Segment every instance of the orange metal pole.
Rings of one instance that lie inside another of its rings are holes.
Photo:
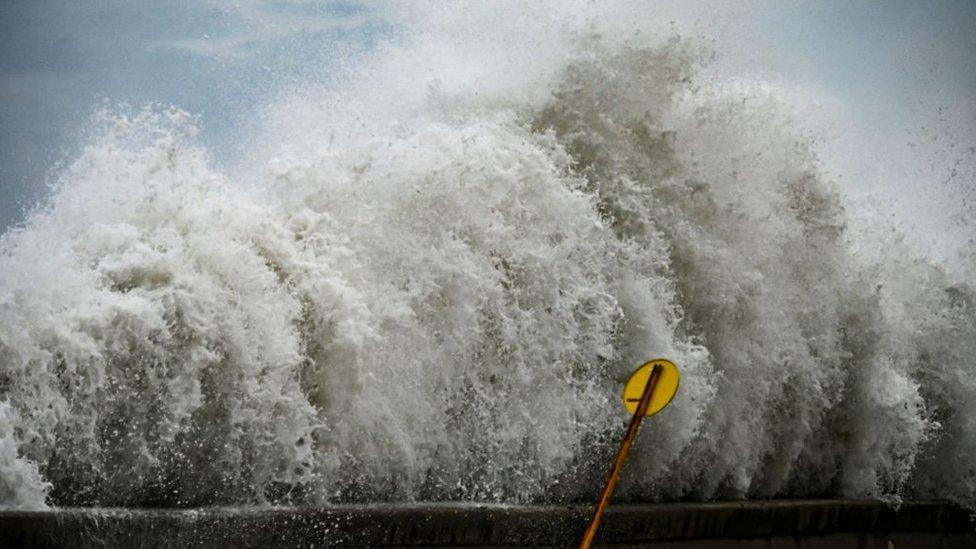
[[[660,367],[654,365],[637,408],[629,424],[628,428],[609,473],[592,519],[588,525],[580,544],[580,549],[589,549],[594,539],[601,520],[619,476],[620,470],[628,454],[641,422],[645,415],[660,373]]]

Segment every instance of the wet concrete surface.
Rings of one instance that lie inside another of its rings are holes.
[[[384,504],[283,508],[120,509],[64,508],[45,511],[0,511],[0,547],[192,547],[223,548],[278,547],[571,547],[577,544],[591,512],[590,506],[503,506],[459,504]],[[604,518],[597,539],[598,546],[676,548],[866,548],[875,549],[936,548],[976,548],[976,522],[970,512],[945,502],[909,502],[897,508],[871,500],[777,500],[730,502],[612,505]]]

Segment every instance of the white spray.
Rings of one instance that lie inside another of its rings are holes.
[[[32,507],[53,504],[196,505],[218,503],[424,500],[571,501],[592,498],[626,417],[617,399],[622,380],[644,359],[666,355],[681,366],[684,381],[675,403],[644,428],[622,482],[620,496],[631,500],[828,495],[976,499],[976,294],[970,284],[909,253],[883,224],[852,234],[842,199],[786,109],[762,86],[725,88],[695,79],[702,55],[685,39],[601,38],[597,28],[565,21],[536,29],[537,46],[498,56],[484,53],[507,42],[505,33],[459,40],[437,19],[430,30],[385,46],[325,89],[300,90],[268,105],[239,184],[216,169],[194,137],[195,120],[181,112],[153,109],[134,114],[101,113],[97,135],[62,174],[48,202],[0,241],[0,506]]]

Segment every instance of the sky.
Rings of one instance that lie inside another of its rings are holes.
[[[327,75],[338,60],[366,51],[398,30],[376,3],[243,0],[160,2],[140,0],[48,1],[0,0],[0,230],[23,221],[26,209],[43,197],[53,173],[83,146],[90,116],[102,105],[174,105],[200,116],[201,139],[219,162],[230,162],[235,152],[235,138],[247,123],[248,112],[293,80]],[[697,1],[656,4],[661,16],[710,42],[716,53],[713,69],[720,79],[770,82],[803,101],[810,124],[819,128],[825,164],[855,199],[872,204],[921,237],[917,239],[965,241],[976,231],[976,189],[976,0],[888,1],[744,1],[725,4]]]
[[[204,143],[219,157],[248,112],[296,72],[326,71],[335,58],[353,50],[367,48],[385,30],[382,22],[370,9],[342,3],[248,2],[157,2],[141,0],[51,1],[0,1],[0,229],[23,220],[24,208],[44,196],[51,174],[83,145],[89,120],[100,106],[160,104],[182,108],[200,117]]]

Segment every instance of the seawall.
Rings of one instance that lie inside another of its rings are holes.
[[[590,514],[590,506],[507,506],[460,504],[380,504],[298,508],[113,509],[65,508],[42,511],[0,511],[0,547],[206,547],[210,548],[289,547],[570,547],[576,544]],[[776,500],[772,501],[612,505],[606,514],[597,539],[600,546],[675,548],[880,548],[976,548],[976,525],[970,512],[943,502],[908,502],[896,509],[881,502],[865,500]]]

